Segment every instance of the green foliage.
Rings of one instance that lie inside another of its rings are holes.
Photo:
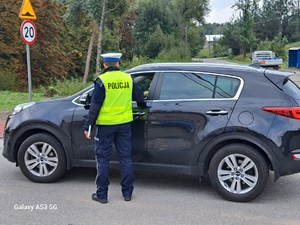
[[[204,43],[203,32],[199,25],[204,23],[204,17],[208,12],[208,0],[185,0],[187,1],[176,0],[172,1],[168,0],[144,0],[138,5],[137,12],[138,16],[135,25],[134,36],[136,39],[135,53],[140,56],[145,56],[159,61],[164,60],[166,61],[178,59],[187,60],[185,59],[196,55]],[[184,51],[181,50],[183,41],[185,44]],[[176,55],[174,49],[179,51]]]
[[[161,51],[158,56],[156,60],[160,62],[179,62],[190,61],[191,59],[189,49],[187,48],[186,47],[185,43],[181,43],[180,45],[174,46],[170,48],[166,48]]]
[[[133,57],[132,61],[122,61],[120,67],[121,70],[125,70],[130,69],[137,66],[144,64],[147,64],[153,62],[153,60],[150,60],[150,59],[146,57],[141,57],[143,56],[139,57],[135,56],[136,57]]]
[[[295,42],[291,43],[290,43],[285,46],[286,51],[287,51],[291,48],[295,47],[299,47],[300,45],[300,41]]]
[[[34,88],[40,85],[48,85],[51,78],[61,78],[66,77],[71,73],[77,71],[75,63],[81,57],[81,53],[74,50],[73,45],[69,43],[75,39],[70,38],[68,30],[62,16],[64,11],[64,7],[52,1],[44,0],[39,0],[32,3],[38,18],[35,22],[38,32],[36,42],[30,47],[32,82]],[[0,19],[1,26],[0,31],[0,68],[5,68],[11,72],[5,74],[5,80],[13,81],[12,76],[16,82],[7,86],[6,89],[17,90],[23,90],[27,89],[27,76],[26,53],[26,49],[25,45],[20,37],[19,30],[21,23],[20,19],[16,16],[20,9],[20,2],[15,0],[1,2]]]
[[[156,58],[161,51],[163,50],[166,45],[166,39],[164,34],[162,30],[159,25],[158,25],[155,31],[149,36],[148,40],[145,45],[144,50],[145,54],[146,52],[148,56],[150,58]]]
[[[240,16],[229,23],[224,32],[224,39],[221,44],[230,48],[232,48],[233,55],[237,55],[242,52],[244,53],[251,52],[255,49],[270,49],[275,51],[280,56],[286,59],[286,51],[283,51],[285,43],[288,41],[298,41],[300,37],[300,10],[297,1],[291,0],[267,0],[261,1],[262,5],[258,8],[258,1],[252,0],[237,0],[235,6],[238,12],[240,12]]]
[[[46,97],[63,97],[72,95],[88,86],[92,84],[93,83],[83,83],[81,79],[78,79],[72,78],[70,79],[65,79],[61,81],[59,80],[54,79],[51,81],[51,85],[45,88],[46,87],[41,87],[39,92],[43,92]]]
[[[184,27],[188,26],[191,22],[192,20],[195,21],[200,24],[204,24],[205,23],[204,18],[208,14],[209,10],[209,1],[207,0],[187,0],[183,1],[181,0],[166,0],[167,4],[167,5],[170,9],[173,16],[179,26]]]
[[[227,49],[223,46],[217,42],[216,42],[214,43],[213,44],[213,51],[212,56],[215,57],[225,57],[229,55],[229,53]]]
[[[201,28],[196,26],[193,26],[188,29],[188,41],[189,47],[191,54],[192,57],[196,56],[199,50],[203,47],[205,40],[203,33]]]
[[[228,58],[229,61],[234,62],[240,64],[251,64],[251,58],[250,60],[251,54],[249,53],[247,54],[245,55],[247,56],[241,55],[236,55],[238,56],[232,55],[231,54]]]
[[[198,52],[197,57],[198,58],[209,58],[211,56],[210,51],[210,49],[209,48],[206,48],[202,49]]]
[[[160,27],[164,34],[170,34],[175,31],[175,27],[176,25],[173,20],[171,15],[164,5],[164,1],[158,0],[146,0],[140,2],[137,9],[137,15],[134,28],[134,35],[136,42],[135,51],[137,55],[141,55],[148,56],[147,52],[144,48],[145,43],[147,43],[149,37],[152,33],[156,31],[158,26]]]
[[[8,69],[4,69],[0,68],[0,90],[14,90],[15,80],[15,74],[11,71]]]

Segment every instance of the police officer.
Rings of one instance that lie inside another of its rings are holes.
[[[132,197],[134,177],[132,168],[131,151],[131,123],[133,119],[132,108],[132,99],[142,104],[144,101],[143,92],[133,80],[129,74],[123,72],[119,69],[121,53],[108,53],[101,55],[104,65],[104,71],[94,82],[94,90],[91,102],[89,113],[84,126],[84,135],[89,139],[91,138],[90,131],[92,126],[96,123],[97,127],[95,137],[95,156],[97,164],[96,188],[96,193],[92,194],[92,199],[101,203],[107,203],[107,195],[109,183],[109,163],[113,142],[119,155],[119,159],[121,174],[121,179],[122,193],[125,201],[130,201]]]

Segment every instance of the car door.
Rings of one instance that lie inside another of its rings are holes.
[[[154,95],[154,99],[149,112],[147,129],[148,133],[148,160],[152,163],[168,164],[191,165],[195,165],[200,151],[201,143],[212,135],[220,135],[224,130],[238,97],[242,87],[242,80],[234,77],[203,73],[183,72],[164,72],[160,74],[156,91]]]
[[[72,140],[74,156],[75,160],[94,160],[94,142],[93,138],[90,140],[85,138],[83,134],[83,128],[85,120],[88,114],[88,110],[83,105],[79,103],[79,96],[73,101],[77,106],[73,114],[72,133]],[[147,98],[142,106],[133,101],[133,116],[134,120],[132,123],[132,151],[133,161],[140,161],[145,157],[147,144],[146,139],[146,126],[149,108],[151,104],[152,100],[147,100]],[[155,73],[147,73],[138,73],[133,75],[133,77],[141,88],[148,94],[150,90],[150,85],[154,77]],[[114,160],[118,160],[118,156],[113,146],[113,148],[111,159]],[[93,88],[89,89],[82,95],[87,95],[92,96],[93,92]],[[92,134],[95,134],[96,130],[96,126],[93,127]],[[154,90],[154,84],[153,87]]]

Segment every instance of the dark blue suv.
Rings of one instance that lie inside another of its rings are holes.
[[[132,127],[133,137],[133,149],[132,156],[135,170],[142,170],[202,176],[208,176],[212,185],[221,196],[232,201],[249,201],[257,197],[264,189],[268,179],[269,170],[274,172],[275,181],[281,176],[300,172],[300,89],[288,78],[294,73],[255,68],[248,66],[194,63],[163,63],[142,65],[128,71],[145,91],[146,107],[140,107],[133,101],[134,122]],[[52,182],[63,176],[67,170],[73,167],[95,167],[93,141],[85,138],[83,134],[83,124],[88,111],[88,103],[93,91],[92,86],[70,97],[46,101],[28,103],[17,106],[12,114],[8,118],[5,130],[4,147],[3,155],[11,162],[15,162],[29,179],[36,182]],[[115,150],[112,155],[111,167],[119,166]]]

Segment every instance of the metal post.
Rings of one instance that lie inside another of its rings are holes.
[[[31,71],[30,56],[30,48],[29,44],[26,44],[27,60],[27,65],[28,77],[28,81],[29,97],[29,102],[32,102],[32,88],[31,75]]]
[[[210,48],[211,48],[210,44],[211,45],[210,39],[210,35],[211,33],[209,31],[208,36],[209,36],[208,39],[208,43],[209,53],[209,57],[211,57]]]

